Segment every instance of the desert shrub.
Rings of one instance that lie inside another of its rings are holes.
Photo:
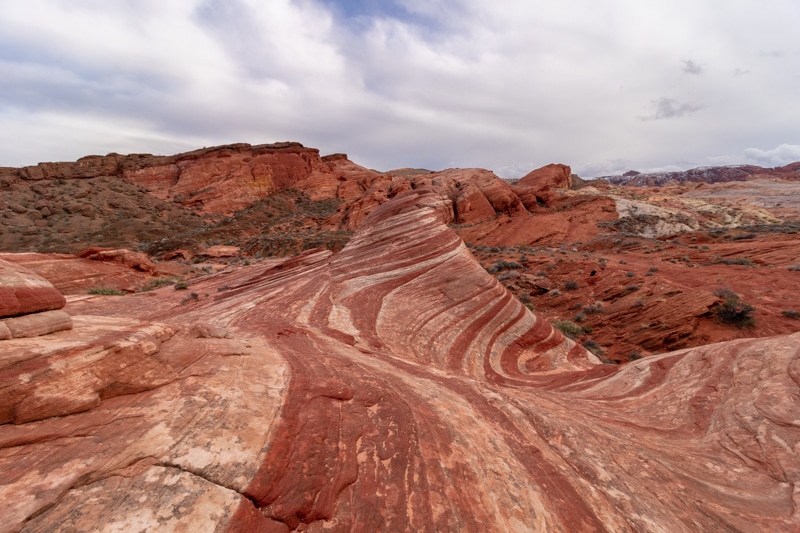
[[[639,290],[641,288],[637,285],[629,285],[631,286],[626,286],[625,289],[626,292],[634,292]]]
[[[626,272],[626,276],[629,277],[634,277],[637,275],[633,272],[631,271],[627,271],[629,272]]]
[[[590,351],[595,355],[599,356],[605,354],[601,347],[596,341],[592,339],[588,339],[582,343],[583,347]]]
[[[788,270],[791,271],[800,271],[800,263],[798,263],[788,267]]]
[[[637,351],[633,351],[628,355],[628,359],[632,361],[635,360],[641,359],[642,357],[641,353]]]
[[[519,296],[518,300],[519,299],[521,303],[526,304],[530,303],[532,301],[531,300],[530,296],[526,295],[522,294],[524,295]]]
[[[594,314],[601,313],[602,311],[602,305],[600,302],[596,302],[595,304],[589,305],[583,307],[583,312],[587,314]]]
[[[750,259],[746,258],[718,258],[715,262],[720,264],[733,265],[752,266],[756,266]]]
[[[572,320],[577,323],[583,322],[586,318],[586,314],[582,312],[575,314]]]
[[[552,325],[566,336],[572,339],[575,339],[581,336],[584,332],[584,328],[577,324],[571,321],[565,320],[555,320]]]
[[[188,289],[188,283],[184,281],[180,281],[175,284],[174,287],[175,290],[184,290]]]
[[[499,260],[492,265],[488,270],[491,273],[496,273],[505,270],[514,270],[523,268],[522,265],[516,262],[510,261]]]
[[[564,284],[564,289],[569,291],[574,290],[576,290],[579,286],[577,281],[573,280],[567,280]]]
[[[88,294],[93,295],[111,295],[120,296],[125,294],[124,292],[117,289],[110,288],[104,287],[96,287],[88,290]]]
[[[520,277],[520,273],[515,270],[511,270],[513,271],[509,271],[505,272],[498,277],[498,281],[503,281],[511,279],[517,279]]]
[[[536,272],[536,276],[543,277],[547,277],[547,272],[543,270],[541,270]]]
[[[199,296],[197,293],[193,292],[181,300],[181,305],[185,305],[190,302],[199,300]]]
[[[717,320],[722,323],[727,324],[734,325],[740,328],[751,327],[755,324],[752,314],[755,309],[753,306],[742,301],[738,295],[728,288],[723,288],[713,291],[715,295],[724,299],[722,303],[716,305],[714,309],[714,313]]]
[[[653,273],[657,272],[659,270],[658,267],[653,266],[648,269],[648,273],[652,274]]]
[[[146,285],[140,288],[138,292],[144,292],[152,290],[161,287],[174,284],[176,281],[176,279],[171,277],[165,277],[163,278],[157,278],[152,280]]]
[[[789,318],[796,319],[800,319],[800,311],[792,310],[783,310],[782,313],[785,316]]]
[[[713,293],[717,297],[725,299],[738,299],[740,296],[728,287],[721,287],[714,290]]]

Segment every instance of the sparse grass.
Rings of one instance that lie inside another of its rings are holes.
[[[582,343],[583,347],[585,348],[597,356],[602,356],[605,352],[601,347],[596,341],[592,339],[588,339]]]
[[[717,258],[715,262],[719,264],[748,266],[752,267],[756,266],[750,259],[746,258]]]
[[[496,262],[486,270],[491,273],[495,273],[506,270],[510,270],[523,269],[522,265],[516,262],[512,262],[501,260]]]
[[[185,305],[190,302],[199,300],[199,296],[197,293],[193,292],[181,300],[181,305]]]
[[[116,289],[104,287],[96,287],[88,290],[88,294],[93,295],[104,295],[121,296],[126,294],[122,291]]]
[[[597,314],[602,312],[602,304],[599,302],[595,302],[594,304],[585,306],[583,308],[583,312],[587,314]]]
[[[520,274],[517,270],[513,270],[511,271],[507,271],[500,275],[497,279],[502,282],[507,280],[520,278]]]
[[[162,278],[157,278],[152,280],[146,285],[140,288],[137,292],[145,292],[176,283],[177,279],[173,277],[166,277]]]
[[[567,337],[574,340],[583,335],[585,331],[583,327],[571,321],[565,320],[556,320],[551,324],[560,331]]]

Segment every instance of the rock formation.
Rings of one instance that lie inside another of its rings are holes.
[[[46,337],[4,340],[0,357],[0,506],[3,516],[0,531],[164,530],[221,531],[796,531],[800,524],[798,489],[800,485],[800,335],[742,340],[658,355],[623,366],[605,365],[523,306],[476,262],[464,243],[444,223],[453,215],[453,198],[432,184],[398,194],[369,213],[343,251],[311,250],[293,258],[229,270],[192,281],[189,294],[169,288],[124,297],[72,296],[67,307],[76,328]]]
[[[645,173],[634,171],[627,172],[620,176],[603,176],[596,178],[604,180],[616,185],[637,186],[659,186],[674,183],[682,184],[689,183],[719,183],[739,181],[747,181],[753,179],[774,178],[794,180],[800,179],[800,164],[792,163],[781,167],[765,168],[753,165],[740,165],[700,167],[683,171],[665,172],[649,172]]]
[[[37,336],[72,328],[70,316],[60,310],[66,303],[65,297],[46,280],[28,269],[0,259],[0,340]]]
[[[521,178],[516,184],[516,189],[526,207],[530,210],[535,210],[539,204],[548,204],[553,198],[553,194],[552,189],[559,188],[570,189],[573,185],[573,179],[570,166],[561,164],[552,164],[532,171]]]

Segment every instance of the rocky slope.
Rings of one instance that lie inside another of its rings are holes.
[[[144,290],[210,272],[292,255],[321,246],[339,252],[373,210],[401,193],[430,186],[446,197],[449,223],[485,267],[519,298],[610,362],[736,338],[782,334],[800,330],[795,292],[800,262],[800,182],[796,178],[797,164],[748,174],[745,181],[693,182],[689,179],[735,178],[724,169],[692,173],[659,186],[616,186],[602,181],[584,182],[565,165],[547,165],[510,184],[484,169],[400,169],[383,173],[361,167],[340,154],[321,156],[318,151],[293,142],[267,145],[230,144],[171,156],[133,155],[90,156],[73,163],[46,163],[20,169],[0,169],[0,250],[31,253],[10,260],[37,271],[67,293]],[[108,249],[95,257],[117,250],[147,253],[153,262],[148,270],[124,268],[123,264],[75,258],[68,262],[54,252],[82,255],[98,246]],[[728,289],[754,310],[746,328],[719,322],[716,312],[725,301],[713,294]]]
[[[796,335],[742,340],[658,355],[623,366],[604,365],[519,302],[481,266],[451,228],[452,199],[433,185],[398,194],[369,213],[341,253],[318,249],[293,257],[229,269],[191,281],[185,291],[169,287],[126,296],[70,296],[67,307],[76,328],[44,337],[4,340],[0,357],[0,505],[4,519],[0,531],[291,531],[796,531],[800,523],[800,423],[800,337]]]

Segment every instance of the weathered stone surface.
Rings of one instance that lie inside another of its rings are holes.
[[[94,247],[77,254],[78,257],[93,260],[115,262],[129,267],[133,269],[153,275],[157,274],[157,268],[146,254],[124,249],[110,249]]]
[[[532,171],[520,179],[517,183],[515,189],[525,206],[530,210],[535,210],[540,203],[546,205],[551,202],[554,196],[551,190],[555,188],[561,188],[568,189],[572,187],[573,183],[571,169],[569,166],[561,164],[551,164]]]
[[[153,263],[145,255],[125,250],[111,250],[110,255],[102,254],[93,259],[83,258],[68,254],[40,254],[34,253],[0,254],[0,259],[20,266],[34,272],[48,281],[61,293],[69,295],[86,294],[90,289],[104,288],[132,292],[151,283],[154,275],[164,277],[183,275],[193,272],[190,266],[166,263]],[[154,273],[150,273],[150,268],[155,268]]]
[[[0,360],[4,423],[0,430],[0,531],[99,530],[150,528],[208,531],[760,531],[796,531],[800,521],[795,487],[800,483],[800,425],[795,418],[800,409],[800,334],[758,340],[748,339],[655,356],[623,366],[599,365],[597,359],[530,312],[479,266],[462,242],[441,222],[452,220],[452,199],[438,188],[418,187],[374,208],[342,252],[310,251],[291,259],[223,272],[192,282],[198,298],[182,305],[183,294],[170,288],[120,298],[71,298],[68,309],[75,317],[75,329],[37,338],[6,340]]]
[[[3,319],[0,323],[9,331],[12,338],[20,338],[44,335],[72,328],[72,321],[70,315],[63,311],[57,310],[51,310]],[[3,334],[0,330],[0,338],[3,338]]]
[[[216,258],[227,257],[235,257],[239,255],[241,251],[241,248],[236,246],[216,245],[207,248],[201,251],[199,255]]]
[[[0,259],[0,318],[15,316],[42,311],[62,309],[66,302],[64,296],[42,277],[23,267]]]

